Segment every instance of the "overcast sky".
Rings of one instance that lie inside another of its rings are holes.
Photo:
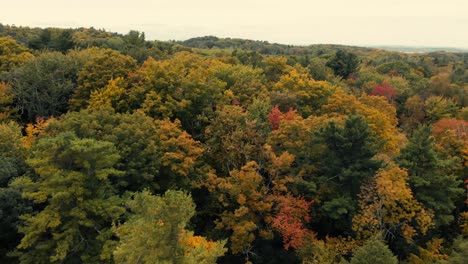
[[[0,23],[21,26],[60,27],[95,27],[126,34],[131,29],[145,31],[147,39],[170,40],[182,40],[198,36],[214,35],[221,37],[229,37],[244,38],[289,44],[306,44],[327,43],[357,45],[399,45],[436,46],[468,48],[468,0],[280,0],[116,0],[0,0]]]

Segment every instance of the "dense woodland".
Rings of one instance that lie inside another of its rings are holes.
[[[91,28],[70,29],[17,27],[0,24],[0,263],[384,263],[465,263],[468,258],[468,135],[468,53],[437,52],[420,54],[409,54],[365,48],[332,45],[290,46],[258,41],[205,37],[176,42],[146,41],[143,33],[134,31],[124,35]]]

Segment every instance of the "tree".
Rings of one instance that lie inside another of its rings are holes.
[[[262,176],[257,173],[258,165],[254,162],[249,162],[239,170],[233,170],[228,177],[224,178],[213,176],[208,179],[209,184],[207,187],[217,196],[219,201],[225,208],[220,220],[216,222],[216,228],[228,230],[232,232],[230,240],[230,245],[231,251],[235,254],[246,252],[260,230],[258,230],[260,225],[264,220],[262,216],[271,212],[273,205],[273,201],[267,198],[268,188],[264,185]],[[265,230],[264,236],[272,235]]]
[[[350,264],[397,264],[398,262],[397,258],[392,253],[388,247],[382,240],[377,238],[374,238],[369,240],[361,247],[355,251],[351,260]]]
[[[57,52],[51,53],[44,53],[33,59],[28,60],[22,67],[16,68],[10,73],[9,78],[14,98],[15,105],[25,121],[30,122],[34,121],[38,117],[47,117],[60,115],[68,110],[68,101],[75,87],[74,81],[77,69],[74,62],[67,56]]]
[[[383,96],[390,102],[392,102],[397,92],[394,88],[387,83],[385,82],[383,82],[383,83],[377,86],[371,91],[370,95],[379,96]]]
[[[452,247],[452,251],[448,259],[450,264],[463,264],[468,258],[468,239],[461,236],[454,240]]]
[[[27,48],[23,46],[16,42],[13,38],[9,37],[0,37],[0,74],[5,73],[22,64],[34,57]]]
[[[406,147],[402,149],[398,161],[401,167],[406,168],[410,176],[410,185],[417,199],[422,202],[425,207],[435,212],[435,221],[437,226],[449,224],[454,218],[451,211],[455,208],[455,203],[461,196],[464,189],[460,188],[461,182],[456,176],[448,174],[444,168],[446,164],[440,159],[435,147],[434,141],[432,134],[431,127],[424,125],[413,131],[413,132]]]
[[[217,105],[225,98],[224,91],[227,83],[215,77],[216,70],[224,64],[214,59],[204,58],[200,56],[186,52],[180,52],[168,60],[158,61],[151,58],[145,61],[139,70],[135,73],[135,77],[139,81],[133,85],[129,92],[129,98],[131,109],[142,109],[147,115],[157,119],[161,118],[180,119],[183,128],[196,137],[202,134]]]
[[[250,66],[225,64],[214,68],[214,74],[217,78],[226,83],[225,89],[229,89],[233,94],[233,103],[237,103],[245,107],[252,103],[255,98],[267,96],[267,93],[265,84],[266,80],[263,71],[260,69],[255,69]]]
[[[358,67],[360,62],[358,58],[354,53],[350,53],[343,50],[338,50],[333,58],[327,62],[326,66],[332,68],[335,74],[336,75],[340,76],[343,78],[348,78],[350,74],[357,72]]]
[[[385,98],[376,96],[368,96],[364,94],[361,97],[357,98],[353,95],[346,94],[343,90],[339,89],[328,99],[328,103],[322,106],[322,112],[327,113],[333,116],[356,114],[363,116],[369,124],[370,131],[373,137],[375,137],[382,146],[381,152],[392,154],[398,153],[399,149],[399,134],[396,127],[398,123],[395,106],[391,105]]]
[[[30,203],[22,198],[20,190],[14,188],[0,187],[0,263],[18,263],[18,259],[12,257],[7,254],[15,249],[15,248],[20,242],[22,235],[18,232],[18,228],[21,224],[20,216],[26,214],[32,213],[32,207]]]
[[[382,233],[383,238],[393,241],[398,240],[400,236],[410,244],[416,235],[425,235],[433,225],[432,219],[433,215],[424,208],[415,198],[409,186],[407,172],[397,166],[390,164],[387,168],[383,168],[367,183],[362,185],[360,196],[360,210],[353,220],[353,228],[357,233],[359,238],[368,238],[378,232]]]
[[[110,80],[108,84],[103,88],[92,91],[90,96],[88,108],[93,109],[98,109],[104,107],[110,107],[119,112],[125,112],[123,111],[129,108],[125,99],[127,85],[125,81],[122,77],[118,77],[118,78]]]
[[[13,118],[13,115],[16,111],[14,104],[14,95],[10,85],[6,83],[2,82],[0,82],[0,123],[6,121],[11,119],[9,118]]]
[[[293,67],[290,66],[286,67],[279,79],[279,80],[272,85],[272,90],[271,97],[273,105],[277,104],[284,110],[295,107],[302,116],[306,117],[317,112],[323,104],[327,103],[327,98],[332,94],[334,87],[329,83],[325,81],[314,81],[308,74],[307,69],[300,66],[299,64]],[[284,97],[290,97],[291,101],[281,102]]]
[[[418,246],[418,251],[417,255],[415,254],[410,254],[409,259],[408,257],[408,262],[412,264],[423,264],[427,263],[446,264],[451,262],[447,262],[448,256],[444,252],[442,244],[444,241],[444,239],[438,238],[434,238],[427,242],[425,248]]]
[[[268,146],[265,146],[268,158],[264,163],[262,167],[254,161],[249,161],[237,171],[237,169],[231,170],[227,176],[218,176],[213,172],[209,173],[205,182],[205,186],[208,190],[219,203],[221,213],[219,218],[215,222],[217,229],[230,231],[230,248],[233,254],[237,254],[242,253],[249,257],[253,243],[259,236],[264,239],[271,239],[273,235],[271,228],[273,219],[272,217],[275,205],[287,200],[287,185],[294,180],[289,173],[289,169],[294,159],[293,156],[285,152],[278,156],[274,154]],[[294,220],[306,222],[307,214],[305,207],[303,203],[296,212],[300,212]],[[292,236],[288,232],[286,240],[292,238],[300,240],[300,238]],[[284,230],[281,226],[277,226],[279,229]],[[260,168],[264,173],[260,175]]]
[[[307,201],[300,197],[297,198],[290,195],[283,197],[278,206],[278,211],[272,223],[272,227],[278,230],[283,237],[283,242],[285,249],[293,248],[298,250],[305,242],[305,237],[311,232],[303,225],[310,222],[309,208],[312,203]]]
[[[207,148],[206,155],[209,157],[210,163],[220,174],[225,174],[234,169],[239,169],[249,161],[257,161],[264,160],[265,156],[263,147],[267,136],[260,132],[261,128],[261,123],[254,120],[250,120],[249,113],[245,111],[239,106],[233,106],[227,105],[215,111],[215,116],[205,131],[206,143]]]
[[[15,253],[21,263],[44,263],[73,262],[94,263],[101,260],[105,243],[111,238],[110,227],[111,223],[125,211],[121,206],[121,199],[117,196],[111,182],[113,178],[124,174],[114,168],[120,157],[113,143],[91,139],[80,139],[70,132],[39,140],[33,147],[31,157],[27,161],[36,174],[32,178],[27,176],[16,178],[11,185],[21,190],[23,197],[30,200],[40,208],[36,214],[25,214],[20,218],[25,221],[18,229],[24,235]]]
[[[432,96],[425,100],[424,106],[426,114],[428,120],[434,122],[440,119],[445,118],[449,118],[454,116],[458,108],[456,104],[452,100],[448,99],[438,96]]]
[[[21,131],[21,127],[13,121],[6,123],[0,123],[0,188],[7,187],[9,181],[18,176],[24,173],[25,169],[24,159],[25,151],[24,147],[22,145],[21,140],[22,136]]]
[[[331,122],[325,127],[321,129],[317,132],[321,142],[326,146],[325,155],[319,165],[319,190],[321,203],[319,204],[320,210],[323,215],[322,221],[330,223],[328,219],[332,219],[336,225],[334,229],[343,231],[349,229],[353,217],[357,210],[358,206],[356,202],[362,183],[368,180],[381,167],[381,162],[377,160],[373,159],[378,149],[374,138],[370,133],[367,122],[360,116],[356,115],[350,115],[345,122],[344,127],[339,126],[335,122]]]
[[[126,174],[118,179],[120,191],[137,191],[147,188],[156,193],[161,193],[172,188],[178,188],[189,189],[195,182],[199,182],[204,176],[204,172],[200,171],[202,166],[201,159],[203,151],[201,143],[195,140],[185,131],[181,127],[180,122],[176,120],[173,122],[167,119],[161,120],[155,120],[140,111],[129,114],[115,113],[111,108],[105,108],[83,110],[79,112],[70,112],[49,123],[42,136],[49,137],[65,132],[72,132],[82,139],[89,138],[112,142],[116,147],[121,158],[115,166]]]
[[[103,88],[107,85],[110,80],[115,79],[119,77],[126,78],[130,73],[136,69],[136,61],[132,58],[110,49],[98,49],[94,48],[92,50],[94,54],[90,61],[89,60],[78,73],[78,85],[71,98],[70,103],[70,108],[74,110],[78,110],[86,107],[92,91]]]
[[[113,254],[116,263],[184,263],[188,264],[195,263],[202,263],[207,264],[216,263],[216,259],[224,254],[226,250],[224,247],[225,241],[217,242],[208,241],[203,237],[193,235],[193,233],[185,229],[191,217],[195,214],[195,206],[190,196],[183,192],[179,191],[168,191],[162,196],[153,196],[147,191],[143,191],[135,194],[133,199],[126,204],[132,213],[124,224],[114,226],[113,230],[120,240]]]

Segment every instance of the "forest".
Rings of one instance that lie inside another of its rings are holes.
[[[45,263],[304,263],[359,263],[464,264],[468,258],[468,52],[403,53],[369,48],[334,45],[296,46],[249,40],[208,36],[181,41],[146,40],[144,33],[136,31],[121,34],[93,28],[31,28],[0,24],[0,263],[40,264]]]

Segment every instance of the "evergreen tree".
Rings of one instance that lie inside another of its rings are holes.
[[[331,60],[327,62],[326,66],[332,68],[336,76],[337,75],[346,78],[351,74],[357,72],[357,71],[359,64],[359,60],[355,54],[346,52],[342,50],[338,50],[335,55]]]
[[[344,127],[341,127],[334,122],[330,122],[327,126],[320,130],[317,134],[326,146],[326,151],[321,165],[319,181],[320,187],[319,193],[321,193],[323,202],[321,208],[327,217],[336,220],[340,219],[345,221],[343,228],[349,231],[349,226],[358,206],[357,203],[357,196],[360,191],[361,184],[374,175],[381,165],[381,162],[373,159],[379,148],[374,137],[371,134],[367,123],[360,115],[351,115],[346,119]],[[336,224],[340,224],[338,220]]]
[[[398,161],[401,167],[408,169],[410,185],[417,199],[425,205],[425,207],[434,211],[436,225],[446,225],[455,219],[451,213],[455,208],[455,202],[460,197],[464,190],[460,187],[462,183],[458,180],[456,176],[448,174],[444,169],[448,165],[446,161],[440,159],[435,147],[430,126],[423,125],[414,131],[406,147],[402,149]]]

